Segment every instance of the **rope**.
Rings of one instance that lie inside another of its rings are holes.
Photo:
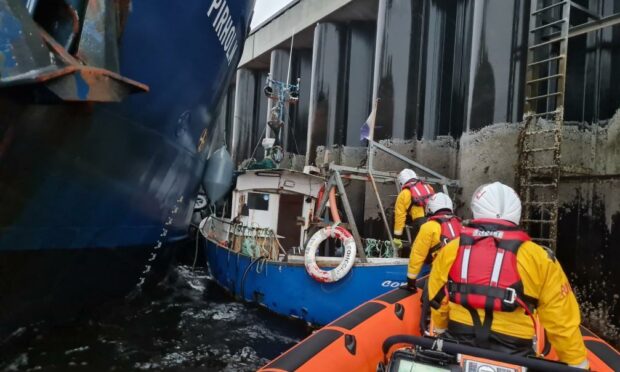
[[[261,274],[264,267],[265,267],[266,263],[266,259],[263,257],[265,259],[259,261],[256,265],[256,269],[255,269],[257,274]]]
[[[365,244],[364,251],[368,257],[385,258],[391,258],[395,257],[391,242],[389,241],[368,238],[363,240]]]
[[[267,123],[264,128],[263,132],[259,138],[259,140],[254,149],[251,156],[249,157],[253,159],[256,152],[263,139],[264,134],[265,135],[267,128]]]
[[[335,234],[336,228],[342,223],[340,222],[336,222],[331,225],[330,226],[330,236],[331,238],[335,238]]]
[[[293,139],[293,142],[295,146],[296,152],[297,154],[301,154],[298,147],[295,134],[292,127],[296,125],[296,118],[294,118],[293,125],[289,125],[289,131]]]
[[[373,256],[377,246],[376,241],[375,239],[371,239],[369,238],[364,240],[365,245],[364,249],[366,256],[371,257]]]
[[[214,217],[210,222],[208,229],[214,230],[213,220],[217,220],[230,226],[231,228],[222,230],[222,233],[227,233],[227,246],[229,249],[233,247],[236,239],[242,239],[240,250],[243,254],[253,257],[263,256],[268,259],[277,259],[277,257],[272,257],[275,251],[281,252],[286,257],[287,253],[274,231],[268,227],[259,227],[256,223],[252,226],[248,226],[240,222],[228,222]]]
[[[261,256],[252,260],[251,262],[245,270],[240,284],[240,289],[241,301],[245,301],[244,291],[245,289],[245,281],[248,273],[252,266],[258,262],[259,261],[264,260],[267,258]]]
[[[200,234],[200,230],[198,226],[196,226],[195,248],[195,254],[192,266],[192,273],[194,273],[196,264],[197,262],[198,254],[199,242]]]
[[[260,245],[260,250],[258,255],[263,255],[260,253],[266,252],[268,253],[266,249],[265,250],[265,245],[267,238],[267,236],[263,236]],[[267,235],[268,233],[269,232],[265,231],[263,235]],[[258,229],[257,231],[265,230],[266,229]]]

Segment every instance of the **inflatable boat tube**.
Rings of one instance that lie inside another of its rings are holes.
[[[416,295],[404,289],[396,289],[361,305],[313,334],[276,359],[265,366],[261,371],[279,372],[284,371],[370,371],[374,372],[378,362],[384,359],[381,347],[384,340],[393,335],[400,334],[405,330],[410,330],[413,334],[418,335],[420,311],[420,290]]]
[[[414,294],[399,288],[365,303],[316,332],[262,368],[261,371],[277,372],[290,371],[361,371],[376,372],[379,364],[386,361],[383,348],[385,344],[388,357],[400,348],[410,347],[420,340],[419,335],[420,299],[421,290]],[[581,327],[581,332],[588,354],[588,360],[592,371],[620,371],[620,353],[585,327]],[[544,359],[536,359],[535,365],[543,370],[559,370],[559,364],[548,362],[557,360],[556,354],[552,347]],[[463,345],[456,345],[454,351],[467,355],[466,351],[473,353],[470,349],[459,351],[458,347]],[[492,353],[485,353],[485,357],[493,357]],[[561,370],[570,370],[567,366],[562,366]]]

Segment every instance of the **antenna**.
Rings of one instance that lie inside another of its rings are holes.
[[[276,138],[265,138],[262,142],[265,152],[265,157],[264,161],[268,161],[272,163],[271,167],[277,167],[283,158],[283,148],[281,142],[281,130],[284,125],[287,106],[298,101],[299,97],[299,89],[300,79],[298,78],[296,84],[291,84],[290,80],[292,67],[292,56],[294,44],[294,32],[292,33],[287,76],[285,81],[274,80],[270,74],[268,74],[263,91],[268,98],[273,100],[273,106],[270,110],[266,127],[265,128],[265,135],[268,126],[272,131]]]
[[[289,59],[288,70],[287,75],[286,84],[290,84],[290,77],[292,65],[292,56],[294,41],[295,32],[294,29],[291,38],[291,44],[289,54]]]

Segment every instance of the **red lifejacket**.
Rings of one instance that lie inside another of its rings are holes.
[[[437,252],[455,238],[459,237],[462,226],[460,218],[451,214],[443,213],[445,214],[434,215],[429,217],[428,220],[436,221],[440,223],[441,229],[440,242],[434,246],[430,248],[429,252],[424,262],[428,264],[433,261]]]
[[[412,203],[410,206],[410,209],[412,205],[425,206],[429,197],[436,193],[431,186],[424,182],[415,179],[410,181],[409,181],[403,185],[402,189],[409,189],[412,199]]]
[[[520,305],[530,314],[532,308],[536,306],[537,300],[524,294],[522,281],[517,268],[517,252],[523,243],[531,240],[528,234],[515,226],[495,220],[474,220],[471,224],[462,228],[458,253],[449,273],[447,291],[451,301],[461,305],[477,315],[472,309],[483,309],[488,313],[495,311],[513,311]]]

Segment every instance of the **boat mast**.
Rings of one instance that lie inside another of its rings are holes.
[[[288,70],[286,80],[284,82],[272,79],[271,74],[267,76],[264,92],[267,98],[274,101],[272,106],[267,124],[271,129],[275,138],[269,138],[266,130],[262,144],[265,149],[265,158],[263,162],[267,161],[273,163],[268,166],[276,169],[283,158],[282,129],[285,124],[284,119],[288,111],[287,109],[289,104],[293,104],[297,102],[299,98],[299,92],[300,78],[297,78],[296,84],[291,84],[290,80],[292,64],[292,55],[294,39],[293,34],[291,41]]]

